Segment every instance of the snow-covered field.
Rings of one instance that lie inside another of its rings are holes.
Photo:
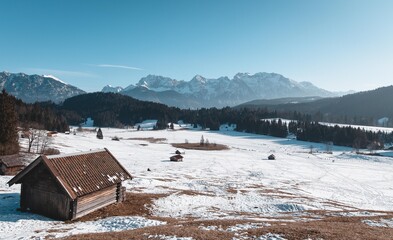
[[[141,131],[103,128],[104,140],[97,139],[94,132],[85,132],[74,135],[58,134],[53,138],[52,147],[58,148],[63,153],[70,153],[107,147],[135,178],[125,183],[128,191],[141,193],[168,193],[167,197],[157,198],[152,209],[155,216],[180,218],[193,217],[204,219],[248,219],[272,221],[276,218],[289,215],[300,220],[311,215],[307,210],[348,211],[361,214],[368,211],[393,211],[393,158],[352,154],[351,148],[333,147],[333,154],[324,153],[326,145],[229,131],[217,132],[193,131]],[[19,204],[19,186],[7,187],[6,182],[12,177],[0,175],[0,239],[22,239],[49,235],[57,237],[86,232],[97,232],[130,229],[157,225],[166,223],[138,217],[115,217],[92,222],[66,224],[33,214],[15,211]],[[199,142],[202,135],[211,143],[226,144],[231,150],[211,151],[185,150],[184,162],[170,162],[169,158],[177,150],[169,143]],[[153,143],[140,139],[150,137],[167,139]],[[268,155],[273,153],[277,160],[267,160]],[[114,136],[120,137],[120,141],[111,141]],[[314,154],[309,153],[312,144]]]
[[[378,132],[378,131],[382,132],[389,133],[393,132],[393,128],[387,127],[374,126],[356,125],[345,124],[333,123],[323,122],[319,122],[320,124],[328,126],[336,126],[336,125],[340,127],[347,127],[358,128],[362,129],[366,131]]]

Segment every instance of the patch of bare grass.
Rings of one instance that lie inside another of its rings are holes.
[[[173,194],[184,195],[193,196],[214,196],[214,193],[212,192],[200,192],[192,190],[185,190],[171,187],[165,186],[157,186],[159,187],[166,190],[170,191],[171,192],[167,194]]]
[[[245,239],[252,239],[269,233],[278,234],[289,240],[308,239],[325,239],[323,240],[336,239],[361,240],[362,239],[379,240],[392,239],[393,233],[393,228],[387,228],[371,227],[361,221],[365,219],[380,219],[381,215],[372,217],[327,217],[321,220],[301,221],[293,222],[293,219],[276,219],[276,221],[259,221],[248,219],[203,220],[189,219],[165,219],[168,225],[155,226],[120,232],[113,232],[94,234],[95,233],[70,236],[64,239],[106,239],[110,240],[115,239],[160,239],[164,236],[191,237],[194,239],[209,239],[216,240],[233,239],[236,234],[240,234]],[[256,224],[254,228],[240,229],[236,232],[230,231],[226,229],[240,224]],[[386,218],[393,218],[392,213],[383,217]],[[200,227],[214,227],[208,230]]]
[[[111,205],[94,212],[75,221],[87,221],[112,216],[142,216],[151,219],[166,221],[166,225],[155,226],[119,232],[94,233],[70,236],[64,239],[106,239],[110,240],[115,239],[159,239],[163,236],[191,237],[194,239],[210,239],[215,240],[232,239],[239,234],[243,237],[251,239],[264,235],[268,233],[279,234],[288,240],[307,239],[344,239],[353,240],[368,239],[372,240],[393,239],[393,229],[369,226],[361,221],[366,220],[380,220],[382,216],[332,216],[330,211],[323,210],[315,211],[304,211],[305,215],[300,219],[292,215],[264,217],[265,221],[255,220],[261,217],[239,212],[231,214],[238,217],[244,215],[243,219],[200,220],[193,218],[162,218],[154,216],[150,209],[155,199],[168,196],[167,194],[127,193],[127,200],[123,203]],[[226,230],[230,227],[240,224],[253,224],[257,224],[256,228],[240,229],[236,232]],[[199,192],[184,190],[180,190],[178,194],[199,195]],[[393,215],[391,212],[383,213],[383,218],[391,219]],[[212,227],[210,231],[202,227]]]
[[[172,182],[177,181],[175,179],[165,178],[150,178],[152,179],[165,182]]]
[[[326,239],[324,240],[335,239],[359,240],[363,239],[380,240],[392,239],[393,233],[393,229],[385,228],[382,229],[368,226],[360,221],[363,218],[355,217],[332,217],[327,219],[302,222],[288,222],[284,225],[278,222],[273,223],[268,227],[252,229],[247,230],[249,236],[260,236],[269,233],[273,233],[283,235],[287,240],[308,239]]]
[[[200,143],[173,143],[172,146],[176,148],[188,149],[195,150],[205,150],[209,151],[214,150],[228,150],[229,148],[228,146],[221,144],[205,144],[201,145]]]
[[[166,194],[156,194],[136,193],[132,193],[126,192],[126,199],[124,202],[110,205],[100,209],[80,218],[74,221],[86,221],[95,220],[107,217],[114,216],[142,216],[147,217],[152,215],[150,209],[150,207],[155,199],[167,196]]]
[[[326,200],[328,201],[322,201],[322,203],[331,205],[332,206],[339,208],[346,209],[352,209],[359,210],[361,209],[357,208],[341,203],[336,201],[330,200]]]
[[[115,232],[92,234],[88,234],[76,235],[65,238],[65,239],[70,240],[84,239],[99,240],[104,239],[108,240],[127,239],[139,240],[152,239],[162,239],[162,235],[163,236],[190,237],[197,240],[212,240],[233,239],[234,234],[229,232],[216,231],[212,230],[202,230],[196,226],[164,225],[163,226],[149,227],[140,229],[130,230],[122,232]]]
[[[201,196],[199,195],[206,196],[214,196],[214,194],[213,193],[209,193],[205,192],[204,193],[191,190],[181,190],[179,193],[179,194],[193,196]]]
[[[233,188],[228,188],[225,190],[229,193],[235,194],[239,191],[237,189]]]

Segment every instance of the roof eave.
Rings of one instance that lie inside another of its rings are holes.
[[[124,181],[129,179],[132,180],[133,178],[132,176],[123,166],[114,156],[107,148],[104,148],[107,152],[117,163],[124,171],[128,176],[130,177],[124,180]]]
[[[42,156],[40,156],[36,159],[24,169],[16,175],[9,181],[7,183],[9,186],[10,188],[13,184],[17,183],[20,183],[20,180],[28,173],[33,169],[41,162],[42,158]]]
[[[72,190],[68,183],[62,179],[59,173],[52,163],[45,155],[41,156],[45,165],[48,167],[49,171],[51,174],[62,187],[69,197],[74,200],[75,198],[76,200],[77,196]]]

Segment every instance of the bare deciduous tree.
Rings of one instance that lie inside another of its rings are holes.
[[[45,130],[42,130],[30,128],[29,129],[24,131],[24,136],[27,138],[28,142],[28,152],[30,153],[32,149],[33,145],[35,148],[35,152],[38,153],[43,153],[47,147],[50,141],[48,136],[47,135]]]
[[[309,153],[312,154],[313,154],[314,146],[312,145],[310,145],[309,149],[310,147],[310,149]]]
[[[325,143],[326,153],[331,154],[332,154],[333,142],[329,141]]]

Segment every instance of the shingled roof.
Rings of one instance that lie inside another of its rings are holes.
[[[21,172],[8,182],[9,186],[22,182],[23,177],[37,166],[42,161],[49,171],[68,194],[73,199],[99,190],[116,184],[128,179],[133,179],[127,171],[106,148],[101,150],[62,155],[48,156],[43,155],[38,158]]]
[[[23,162],[19,159],[15,158],[16,159],[0,159],[0,164],[4,164],[7,167],[17,167],[24,166]]]

